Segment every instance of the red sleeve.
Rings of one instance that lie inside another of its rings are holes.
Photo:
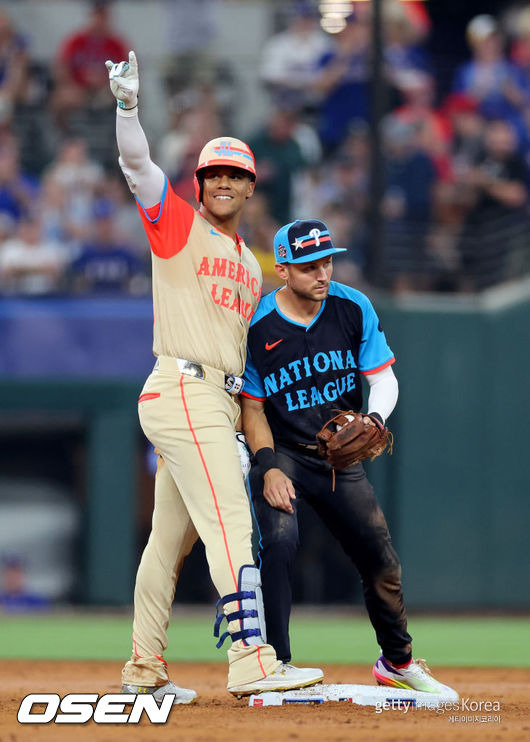
[[[167,259],[173,257],[186,245],[195,214],[193,207],[175,194],[166,176],[164,188],[160,203],[152,207],[145,209],[137,198],[136,201],[151,248],[154,254],[161,258]]]
[[[259,397],[243,391],[241,391],[239,396],[243,396],[257,401],[265,401],[267,397]]]
[[[376,368],[360,372],[364,375],[369,375],[377,373],[383,370],[389,366],[395,363],[395,357],[390,358],[388,361]]]

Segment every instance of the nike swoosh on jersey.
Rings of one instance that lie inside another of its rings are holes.
[[[210,229],[210,234],[217,236],[221,236],[222,235],[214,230],[215,229]]]
[[[283,339],[283,338],[273,343],[270,343],[266,342],[265,345],[265,349],[268,351],[272,350],[275,347],[284,340]]]

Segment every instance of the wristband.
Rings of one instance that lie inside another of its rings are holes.
[[[138,99],[134,106],[132,106],[129,108],[126,107],[125,102],[119,99],[117,101],[117,105],[120,109],[125,110],[131,110],[137,107],[138,105]]]
[[[131,117],[137,115],[138,100],[135,105],[129,108],[125,108],[123,101],[117,100],[117,114],[124,117]]]
[[[375,412],[369,412],[371,413],[367,413],[367,416],[371,418],[378,426],[381,429],[385,428],[384,427],[384,421],[382,417],[379,413]]]
[[[276,459],[276,455],[273,449],[269,447],[262,447],[253,455],[260,468],[262,474],[265,475],[266,472],[273,468],[278,468]]]

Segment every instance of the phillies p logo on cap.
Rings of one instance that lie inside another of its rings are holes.
[[[320,220],[297,220],[279,229],[274,238],[275,259],[277,263],[300,263],[312,261],[340,252],[344,252],[346,248],[335,248],[326,225]]]

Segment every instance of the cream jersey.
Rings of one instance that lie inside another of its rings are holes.
[[[147,209],[136,199],[151,249],[154,322],[154,336],[153,351],[155,356],[164,355],[183,358],[212,366],[229,374],[242,375],[245,367],[248,326],[260,299],[262,279],[259,263],[238,235],[236,241],[208,222],[201,214],[175,194],[166,177],[160,203]]]

